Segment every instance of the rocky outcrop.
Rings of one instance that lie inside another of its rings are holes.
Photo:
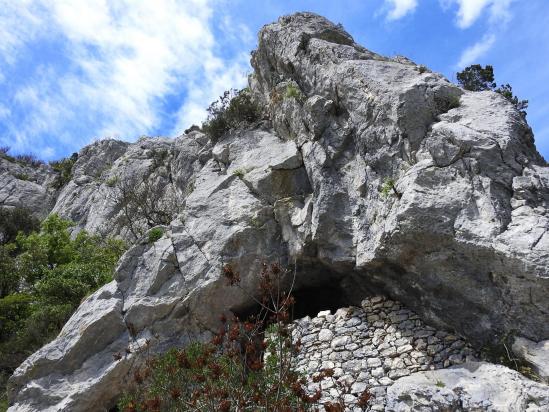
[[[83,229],[104,235],[119,236],[131,242],[135,241],[145,230],[155,224],[145,221],[147,216],[142,213],[135,213],[135,208],[125,209],[125,199],[126,191],[146,195],[145,191],[151,191],[149,199],[143,199],[144,203],[153,202],[158,209],[166,212],[173,218],[182,210],[185,197],[192,186],[192,176],[201,166],[199,156],[203,147],[207,141],[202,134],[197,138],[196,132],[177,139],[157,138],[143,138],[133,144],[108,139],[99,141],[83,149],[79,154],[78,159],[73,168],[73,177],[62,189],[55,203],[54,212],[77,223],[79,229]],[[169,223],[170,219],[162,223]]]
[[[0,207],[15,207],[26,208],[33,212],[37,217],[44,218],[51,210],[55,201],[56,190],[52,186],[55,178],[55,174],[51,168],[44,164],[32,165],[22,161],[18,161],[10,156],[0,156]]]
[[[164,236],[151,245],[145,236],[134,236],[135,244],[122,258],[114,280],[86,300],[54,341],[31,356],[15,373],[9,383],[11,411],[108,409],[124,385],[124,376],[152,336],[158,340],[157,351],[217,328],[220,313],[230,310],[239,314],[253,306],[253,300],[240,290],[227,287],[221,268],[227,262],[240,272],[244,289],[254,290],[262,261],[296,265],[296,290],[330,284],[332,293],[326,299],[338,298],[348,304],[357,304],[371,292],[382,292],[401,302],[433,327],[454,330],[476,344],[496,343],[506,335],[518,335],[536,342],[549,338],[548,268],[549,264],[549,170],[535,149],[531,130],[516,109],[499,94],[465,92],[435,73],[421,70],[409,60],[384,58],[357,45],[343,29],[312,13],[299,13],[262,28],[252,60],[251,91],[270,119],[230,132],[214,144],[197,130],[175,140],[145,139],[132,145],[106,140],[84,149],[75,165],[71,182],[61,191],[54,210],[92,231],[126,236],[122,210],[110,200],[113,179],[135,176],[158,187],[160,203],[176,193],[178,208],[174,221],[163,226]]]
[[[437,74],[421,70],[411,62],[383,58],[358,46],[346,32],[316,15],[302,13],[281,18],[278,22],[267,26],[259,33],[259,46],[251,58],[254,69],[250,82],[257,97],[269,108],[276,132],[284,138],[293,140],[300,148],[313,191],[307,208],[312,211],[305,231],[302,224],[284,239],[290,242],[292,254],[316,259],[336,271],[356,274],[355,284],[376,284],[432,322],[453,327],[480,343],[513,331],[535,340],[547,338],[549,243],[548,226],[549,170],[535,149],[531,131],[520,114],[504,98],[493,92],[465,92]],[[396,193],[384,198],[380,192],[383,182],[393,182]],[[284,92],[291,86],[300,90],[300,98],[288,98]]]
[[[517,372],[500,365],[495,365],[483,362],[473,362],[446,369],[433,371],[421,372],[400,379],[387,389],[387,411],[401,412],[416,411],[477,411],[500,412],[541,412],[549,409],[548,389],[546,385],[533,382],[525,378]]]

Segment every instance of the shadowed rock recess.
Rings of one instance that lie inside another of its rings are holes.
[[[544,339],[549,339],[549,168],[536,150],[532,133],[524,118],[504,97],[492,92],[467,92],[437,74],[421,68],[406,58],[386,58],[360,47],[342,28],[315,14],[301,13],[283,17],[260,30],[258,48],[253,53],[249,85],[253,98],[265,112],[264,120],[228,132],[215,143],[197,129],[175,139],[145,138],[131,144],[104,139],[81,150],[71,180],[53,197],[41,183],[15,182],[8,167],[0,169],[2,181],[25,185],[25,192],[12,190],[12,205],[26,202],[44,208],[51,197],[54,211],[77,222],[78,228],[138,241],[121,259],[114,280],[85,300],[55,340],[28,358],[9,380],[10,411],[72,411],[105,410],[113,406],[146,340],[157,335],[156,351],[203,337],[218,327],[219,314],[229,310],[241,314],[254,308],[250,297],[236,288],[228,288],[220,268],[227,262],[240,272],[244,288],[253,291],[262,262],[276,261],[296,267],[296,293],[317,312],[300,312],[314,316],[321,310],[361,304],[367,296],[384,295],[403,307],[386,312],[397,320],[375,325],[384,319],[365,318],[364,327],[379,354],[364,352],[371,343],[345,349],[345,356],[363,350],[350,367],[358,383],[381,387],[377,410],[548,410],[548,388],[502,366],[464,361],[482,346],[517,337],[516,353],[535,347],[536,371],[547,371]],[[176,218],[164,227],[164,237],[153,243],[128,231],[123,209],[116,201],[117,180],[131,179],[137,184],[146,180],[157,187],[157,201],[178,204]],[[311,335],[333,351],[304,354],[303,367],[335,361],[339,350],[328,326]],[[395,189],[384,196],[382,186],[393,180]],[[113,359],[113,353],[124,353],[121,360]],[[521,402],[508,401],[514,393]]]

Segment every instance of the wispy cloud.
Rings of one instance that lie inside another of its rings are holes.
[[[391,8],[387,14],[387,20],[397,20],[402,18],[408,14],[413,12],[417,6],[418,2],[417,0],[385,0],[385,3]]]
[[[457,4],[458,8],[457,13],[457,24],[459,28],[466,29],[473,25],[482,15],[486,8],[488,11],[488,18],[490,23],[500,22],[503,20],[508,20],[510,16],[509,8],[513,0],[441,0],[440,2],[443,7],[446,8],[451,4]]]
[[[478,59],[488,52],[495,42],[496,40],[496,36],[492,34],[493,35],[485,35],[480,41],[469,47],[465,49],[462,53],[459,61],[457,64],[457,68],[462,68],[467,66],[478,61]]]
[[[0,62],[0,74],[16,63],[26,44],[36,46],[37,42],[57,42],[67,60],[62,66],[52,61],[34,70],[11,97],[24,116],[6,124],[15,141],[15,149],[49,145],[39,141],[45,134],[54,135],[60,140],[78,147],[95,137],[112,136],[131,138],[153,130],[165,119],[164,107],[166,96],[181,96],[186,98],[173,132],[200,120],[211,97],[219,95],[225,88],[242,83],[248,66],[240,53],[235,56],[221,56],[212,30],[213,0],[173,0],[135,1],[126,0],[73,2],[46,0],[24,0],[16,3],[9,0],[0,0],[0,50],[4,58]],[[69,124],[78,135],[68,136]]]

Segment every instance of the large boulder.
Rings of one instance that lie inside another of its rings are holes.
[[[529,380],[524,377],[517,372],[500,365],[495,365],[483,362],[471,362],[459,366],[434,371],[418,372],[409,376],[401,378],[388,388],[386,411],[397,412],[461,411],[514,412],[540,412],[549,410],[549,387]]]
[[[520,113],[501,95],[491,92],[466,92],[432,71],[425,71],[408,60],[385,58],[363,49],[341,28],[314,14],[300,13],[284,17],[262,29],[259,35],[259,46],[252,56],[253,74],[249,77],[252,91],[268,110],[278,136],[297,143],[314,192],[301,213],[309,212],[308,218],[292,232],[285,229],[285,240],[291,242],[293,255],[322,263],[354,285],[353,290],[360,294],[366,286],[376,285],[432,322],[457,329],[478,343],[494,341],[512,332],[537,341],[549,337],[548,269],[549,265],[549,169],[535,148],[532,132]]]
[[[123,377],[141,357],[144,348],[153,353],[203,337],[218,327],[219,315],[225,311],[244,313],[254,305],[253,294],[262,261],[275,261],[296,266],[296,288],[318,287],[328,283],[340,300],[357,304],[369,292],[382,292],[403,302],[429,323],[455,330],[477,344],[498,342],[501,337],[516,334],[536,342],[549,337],[549,310],[547,269],[549,265],[549,170],[534,147],[532,132],[519,112],[499,94],[465,92],[434,72],[424,71],[408,60],[384,58],[357,45],[343,29],[312,13],[297,13],[264,27],[259,34],[259,45],[252,58],[251,93],[271,119],[229,132],[214,144],[197,130],[174,140],[149,138],[131,145],[106,141],[84,150],[75,166],[73,180],[64,188],[54,209],[90,230],[125,236],[123,224],[117,224],[122,212],[109,200],[112,179],[136,176],[159,183],[161,201],[166,187],[180,195],[176,219],[162,227],[165,236],[151,244],[146,236],[134,236],[135,245],[122,257],[114,280],[86,300],[55,340],[38,351],[16,370],[9,383],[10,411],[72,411],[109,408],[128,382]],[[241,274],[243,290],[229,287],[222,275],[224,264],[230,264]]]

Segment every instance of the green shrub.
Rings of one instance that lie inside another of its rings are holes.
[[[13,255],[16,248],[14,244],[7,244],[5,245],[0,245],[0,298],[15,292],[17,291],[21,280],[17,269],[15,259]]]
[[[496,89],[496,84],[494,80],[493,66],[487,64],[484,68],[478,64],[467,66],[463,71],[457,73],[457,78],[458,84],[466,90],[474,91],[491,90]]]
[[[225,91],[223,95],[209,106],[207,110],[208,114],[206,121],[202,124],[202,128],[205,133],[209,135],[214,142],[218,140],[229,130],[237,127],[243,123],[252,123],[260,118],[260,110],[252,100],[249,90],[246,88],[239,91],[233,89]]]
[[[440,388],[444,388],[446,386],[445,383],[439,380],[437,380],[436,385],[436,386]]]
[[[148,239],[149,243],[154,243],[159,240],[163,236],[164,232],[162,228],[157,227],[152,229],[151,229],[148,234]]]
[[[18,174],[20,173],[16,173],[13,175],[16,179],[24,181],[28,181],[29,179],[29,175],[24,173]]]
[[[398,192],[396,188],[394,179],[390,178],[386,178],[383,183],[380,191],[382,196],[386,198],[390,196],[391,194],[395,194],[400,199],[402,195]]]
[[[19,232],[14,242],[0,246],[0,370],[11,371],[26,357],[48,341],[54,338],[85,296],[111,280],[115,266],[124,249],[123,243],[119,240],[105,239],[80,231],[73,240],[68,230],[73,224],[54,215],[50,215],[40,226],[40,232],[27,233]]]
[[[460,106],[460,97],[452,95],[446,95],[444,96],[435,96],[434,101],[436,109],[439,114],[445,113],[452,109],[456,108]]]
[[[477,91],[490,90],[500,94],[510,101],[521,114],[524,118],[527,115],[526,110],[528,107],[528,100],[519,100],[518,97],[513,94],[511,85],[507,84],[497,87],[495,79],[492,65],[487,65],[483,68],[480,64],[475,64],[467,67],[462,71],[457,73],[457,78],[458,84],[466,90]]]
[[[15,293],[0,299],[0,341],[5,340],[19,331],[21,324],[31,315],[31,305],[33,302],[33,298],[30,294],[24,293]]]
[[[236,169],[231,173],[235,176],[240,177],[238,178],[243,178],[246,173],[246,171],[244,169],[240,168]]]
[[[0,210],[0,245],[14,242],[19,232],[26,234],[39,229],[40,223],[38,219],[33,216],[30,210],[23,208],[12,208],[2,207]]]
[[[74,165],[78,158],[78,153],[72,153],[71,157],[62,159],[57,161],[50,162],[50,165],[57,175],[52,184],[55,189],[59,189],[64,186],[69,182],[72,177],[72,170]]]
[[[422,74],[428,71],[428,68],[424,65],[421,65],[417,66],[417,69],[420,74]]]
[[[10,147],[6,146],[2,146],[0,149],[0,157],[13,163],[18,163],[25,166],[38,167],[46,163],[38,158],[33,154],[27,154],[9,155]]]
[[[286,88],[285,97],[288,98],[293,98],[297,100],[301,99],[302,97],[302,93],[300,89],[294,85],[293,84],[289,84]]]
[[[105,182],[108,187],[115,187],[118,182],[119,182],[119,178],[116,176],[112,176]]]

